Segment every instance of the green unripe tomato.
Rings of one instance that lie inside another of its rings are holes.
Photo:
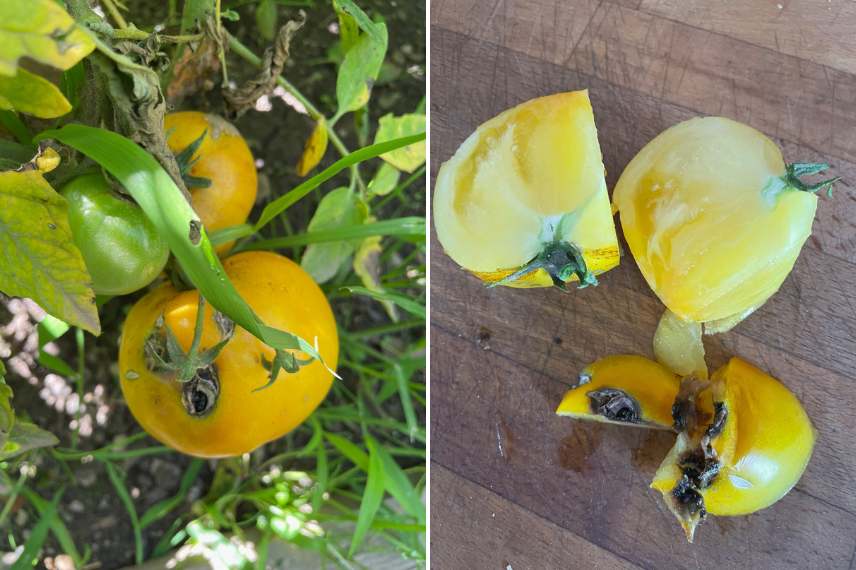
[[[165,267],[169,254],[168,246],[138,205],[115,194],[101,174],[86,174],[73,179],[62,188],[61,193],[68,202],[68,214],[74,242],[81,252],[92,279],[95,293],[101,295],[121,295],[136,291],[152,282]]]

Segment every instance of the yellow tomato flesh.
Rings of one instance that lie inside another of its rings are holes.
[[[692,119],[669,128],[645,146],[629,164],[618,181],[613,197],[627,241],[645,279],[669,310],[685,321],[704,322],[726,320],[731,327],[776,292],[793,266],[803,244],[810,234],[817,203],[816,195],[778,184],[786,169],[780,150],[768,137],[748,126],[719,116]]]
[[[581,253],[588,270],[597,275],[619,264],[619,250],[604,177],[604,171],[593,113],[587,91],[576,91],[534,99],[510,109],[481,125],[460,147],[452,158],[441,166],[435,187],[433,214],[438,237],[446,252],[453,260],[488,283],[493,283],[512,274],[537,257],[547,245],[555,242],[571,244]],[[538,269],[506,284],[519,287],[553,286],[554,282],[545,269]],[[573,274],[566,281],[579,279]]]
[[[325,397],[332,382],[332,374],[318,360],[302,366],[297,373],[280,372],[273,384],[260,390],[270,379],[262,360],[273,361],[274,351],[239,326],[214,363],[219,379],[219,395],[211,412],[201,417],[189,415],[182,402],[182,385],[148,369],[144,351],[145,342],[161,316],[184,350],[189,351],[194,334],[198,303],[198,291],[178,292],[168,284],[152,291],[134,305],[123,329],[119,358],[121,386],[130,410],[145,430],[158,440],[184,453],[201,457],[224,457],[245,453],[292,430],[306,419]],[[320,353],[327,365],[334,369],[339,355],[336,323],[326,298],[308,274],[287,258],[267,252],[248,252],[233,256],[223,261],[226,272],[240,294],[267,325],[297,334],[311,342],[317,339]],[[207,304],[200,350],[208,349],[221,339],[210,308]]]

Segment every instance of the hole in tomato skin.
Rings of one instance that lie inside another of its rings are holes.
[[[587,393],[590,401],[590,407],[593,413],[604,417],[613,421],[625,423],[640,423],[641,419],[641,412],[639,404],[635,399],[625,392],[621,390],[612,388],[602,388],[602,389],[591,391]]]
[[[699,522],[705,519],[707,514],[702,496],[694,486],[687,475],[684,475],[672,492],[677,507],[690,518],[698,517]]]
[[[182,404],[189,415],[195,417],[205,417],[215,408],[219,395],[219,379],[216,368],[213,364],[199,369],[192,379],[184,384],[182,388]]]

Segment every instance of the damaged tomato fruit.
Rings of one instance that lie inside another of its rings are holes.
[[[446,252],[455,262],[491,286],[502,285],[513,287],[566,287],[567,283],[578,281],[581,287],[597,283],[596,276],[619,264],[619,249],[609,201],[593,112],[587,91],[575,91],[534,99],[506,111],[478,127],[441,168],[438,174],[433,202],[434,220],[438,238]]]
[[[171,151],[175,153],[186,184],[190,192],[192,205],[209,234],[219,230],[244,223],[247,219],[255,202],[257,193],[257,175],[254,158],[245,140],[233,125],[220,117],[195,111],[186,111],[168,114],[165,118],[164,127],[168,137],[167,143]],[[221,255],[231,248],[232,243],[218,245],[217,250]]]
[[[603,394],[620,393],[625,396],[612,399],[617,410],[626,410],[606,420],[649,427],[670,427],[678,433],[676,442],[656,473],[650,487],[662,493],[664,501],[682,525],[688,540],[692,542],[697,525],[708,515],[727,516],[746,515],[770,506],[790,491],[804,472],[812,453],[815,433],[807,414],[793,393],[777,380],[736,356],[714,373],[710,381],[691,375],[680,379],[654,362],[639,356],[612,356],[600,360],[586,369],[583,376],[587,381],[567,392],[556,413],[584,419],[604,420]],[[668,405],[663,401],[667,396],[673,398]]]
[[[556,412],[560,415],[606,422],[668,429],[672,428],[672,407],[681,385],[681,378],[659,364],[641,356],[631,355],[616,355],[603,358],[588,366],[580,373],[577,385],[566,393]]]
[[[266,325],[291,332],[316,343],[324,363],[315,360],[300,366],[296,372],[280,371],[270,384],[271,364],[276,356],[273,349],[205,304],[198,353],[188,377],[180,375],[181,364],[190,362],[200,300],[198,290],[178,291],[169,283],[154,289],[133,306],[124,324],[119,351],[120,382],[125,399],[133,415],[146,431],[161,442],[182,452],[199,457],[223,457],[243,454],[287,433],[304,421],[324,399],[331,385],[332,375],[325,365],[335,368],[339,348],[336,324],[329,303],[321,290],[307,273],[289,259],[270,252],[245,252],[230,257],[223,262],[226,273],[239,293]],[[299,352],[297,358],[307,358]]]

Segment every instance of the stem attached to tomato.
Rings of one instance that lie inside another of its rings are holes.
[[[825,190],[827,197],[831,198],[834,183],[840,181],[842,177],[838,176],[813,184],[809,184],[801,180],[799,176],[816,175],[830,168],[830,165],[825,163],[791,163],[786,166],[786,174],[782,179],[788,187],[815,194]]]
[[[582,252],[573,244],[561,241],[555,241],[548,244],[537,256],[513,273],[498,281],[488,284],[489,288],[508,284],[540,269],[544,269],[550,276],[555,286],[563,290],[567,290],[566,283],[575,274],[579,280],[578,289],[599,284],[595,275],[588,269]]]

